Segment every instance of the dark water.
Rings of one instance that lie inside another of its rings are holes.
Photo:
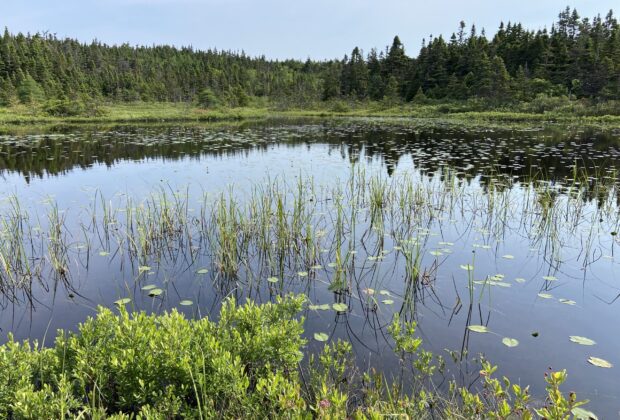
[[[306,329],[311,351],[322,346],[311,338],[316,331],[352,341],[360,366],[376,366],[390,373],[398,369],[385,328],[395,313],[416,321],[425,348],[448,357],[446,377],[468,385],[476,382],[479,353],[500,366],[499,374],[530,386],[537,398],[544,392],[544,374],[548,368],[569,370],[569,379],[564,390],[575,390],[580,398],[592,400],[589,408],[604,418],[617,418],[620,411],[619,337],[615,330],[620,313],[620,283],[616,237],[620,221],[616,183],[620,160],[620,133],[556,128],[541,130],[477,130],[368,120],[351,122],[315,121],[258,123],[225,127],[180,126],[61,129],[54,133],[0,136],[0,194],[5,244],[12,206],[18,201],[30,230],[27,250],[35,275],[29,277],[28,287],[4,287],[0,323],[3,340],[10,331],[17,337],[52,341],[56,328],[73,329],[100,305],[112,307],[118,298],[131,297],[134,308],[157,312],[176,308],[192,316],[216,315],[221,300],[228,296],[265,302],[288,292],[305,293],[313,305],[345,302],[348,312],[306,310]],[[234,275],[221,271],[216,249],[201,224],[212,215],[221,193],[235,198],[241,209],[270,184],[281,190],[292,219],[295,197],[301,198],[316,245],[311,261],[299,255],[268,262],[252,244]],[[160,208],[163,193],[187,224],[183,233],[155,251],[132,255],[124,235],[128,211]],[[378,223],[368,198],[356,202],[350,191],[352,177],[362,184],[380,183],[388,201]],[[49,213],[59,209],[67,272],[51,269]],[[405,250],[420,249],[422,274],[413,288],[407,274]],[[343,287],[334,287],[337,259],[346,258]],[[591,355],[614,363],[613,369],[598,368],[586,362]],[[339,207],[345,221],[339,250],[335,224]],[[570,343],[569,336],[584,336],[597,342],[593,347]],[[470,301],[467,265],[473,265],[474,291]],[[486,325],[491,333],[471,333],[466,325]],[[520,345],[511,349],[502,344],[502,337],[516,338]],[[147,284],[163,289],[157,298],[142,289]],[[444,349],[463,354],[454,364]],[[8,273],[0,269],[6,285]],[[278,282],[266,281],[276,275]]]

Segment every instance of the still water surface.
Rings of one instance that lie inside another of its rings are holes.
[[[620,166],[620,133],[562,129],[500,130],[417,125],[369,120],[346,122],[312,120],[257,123],[218,127],[164,126],[62,129],[51,133],[0,135],[0,198],[5,235],[16,202],[29,228],[27,254],[36,275],[29,277],[29,287],[4,288],[0,324],[3,341],[10,331],[19,339],[39,339],[51,344],[56,329],[71,329],[96,312],[97,304],[112,307],[117,299],[129,297],[135,309],[160,312],[177,308],[190,316],[216,315],[221,299],[231,296],[263,302],[288,292],[305,293],[313,307],[305,312],[310,351],[323,345],[311,339],[316,331],[352,341],[360,367],[374,366],[395,373],[398,365],[385,329],[395,313],[416,321],[426,349],[447,356],[447,377],[468,385],[477,381],[479,353],[500,366],[499,374],[530,386],[536,396],[542,395],[547,368],[569,370],[566,390],[575,390],[602,418],[617,418],[620,410],[620,337],[617,333],[620,310],[619,246],[615,234],[619,228],[617,173]],[[223,270],[216,246],[222,239],[214,224],[220,199],[234,199],[241,214],[252,214],[250,203],[258,197],[274,198],[274,188],[282,194],[289,219],[294,219],[296,200],[303,202],[304,234],[312,238],[312,247],[302,244],[303,256],[264,256],[255,242],[246,247],[234,274]],[[181,233],[160,249],[133,255],[123,233],[128,231],[127,215],[137,208],[160,209],[163,195],[186,223]],[[58,209],[67,270],[59,275],[49,259],[51,213]],[[415,285],[407,271],[407,252],[421,256]],[[589,356],[600,357],[616,365],[610,370],[588,364]],[[346,303],[347,312],[316,309],[316,305]],[[570,335],[594,339],[596,346],[584,346],[569,341]],[[369,196],[380,190],[385,192],[380,212]],[[491,333],[471,333],[467,325],[486,325]],[[518,340],[519,346],[510,348],[501,343],[504,336]],[[144,287],[160,288],[164,293],[153,298]],[[338,234],[338,214],[344,227]],[[446,350],[457,352],[455,362]],[[5,283],[8,273],[0,269]]]

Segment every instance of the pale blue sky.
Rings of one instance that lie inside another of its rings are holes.
[[[430,34],[448,36],[455,31],[460,20],[486,28],[488,34],[494,33],[500,21],[520,21],[531,29],[547,26],[556,19],[558,12],[567,6],[576,7],[581,15],[592,17],[599,13],[604,16],[611,8],[620,15],[620,0],[573,0],[569,3],[565,0],[384,0],[0,0],[0,26],[8,26],[12,32],[26,32],[49,31],[61,37],[69,36],[86,42],[95,38],[110,44],[127,42],[146,45],[159,44],[190,45],[202,49],[210,48],[242,50],[251,55],[265,55],[270,58],[340,58],[356,45],[367,51],[372,47],[383,48],[398,33],[411,56],[417,54],[421,41]]]

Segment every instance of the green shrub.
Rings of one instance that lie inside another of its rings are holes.
[[[389,328],[401,365],[401,371],[414,381],[414,387],[405,389],[402,376],[389,383],[383,374],[370,369],[361,375],[357,372],[350,342],[339,341],[325,346],[322,352],[310,358],[306,369],[298,370],[304,344],[302,320],[297,317],[306,298],[289,296],[260,306],[250,302],[239,307],[233,300],[223,302],[218,323],[206,319],[189,320],[175,311],[163,315],[131,314],[121,307],[118,313],[101,307],[97,315],[81,324],[77,333],[59,332],[53,348],[39,348],[37,343],[17,343],[10,336],[8,342],[0,347],[0,417],[10,419],[52,419],[75,418],[101,419],[248,418],[334,419],[338,418],[375,419],[389,417],[410,418],[460,418],[531,419],[535,414],[553,420],[590,415],[572,393],[566,398],[559,388],[566,378],[566,372],[548,372],[547,403],[534,410],[527,388],[491,377],[497,368],[483,360],[481,372],[483,392],[473,393],[452,383],[446,395],[433,391],[430,381],[433,375],[443,370],[443,361],[421,348],[422,340],[416,337],[416,324],[395,318]]]
[[[242,417],[251,413],[253,417],[269,417],[285,409],[289,411],[304,408],[297,377],[297,362],[301,359],[302,321],[295,318],[302,304],[301,298],[286,298],[277,303],[260,306],[250,303],[239,307],[231,300],[223,304],[219,324],[206,319],[191,321],[176,312],[159,316],[142,313],[131,315],[122,308],[119,315],[101,307],[96,318],[89,319],[81,325],[77,334],[59,333],[54,349],[33,350],[27,343],[19,344],[11,340],[0,348],[0,417],[5,418],[57,418],[96,413],[137,413],[153,410],[169,419],[177,416],[200,417],[217,417],[224,413],[229,417]]]

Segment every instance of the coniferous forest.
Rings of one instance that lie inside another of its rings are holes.
[[[200,51],[190,47],[110,45],[97,41],[85,44],[72,39],[60,39],[50,34],[13,34],[6,28],[0,39],[0,105],[39,103],[61,109],[64,102],[116,101],[197,102],[203,106],[245,106],[255,99],[297,106],[338,98],[403,102],[415,100],[460,100],[479,98],[492,103],[526,102],[541,96],[582,98],[598,102],[620,99],[620,26],[612,11],[605,16],[583,17],[575,10],[567,8],[549,28],[533,31],[515,22],[501,23],[494,35],[462,22],[448,40],[440,36],[424,40],[419,51],[412,47],[407,50],[397,35],[386,50],[365,52],[356,47],[342,59],[326,61],[270,60],[265,57],[250,57],[243,53],[216,50]]]

